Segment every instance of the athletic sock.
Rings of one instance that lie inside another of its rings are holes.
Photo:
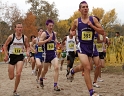
[[[90,96],[92,96],[94,92],[92,88],[90,91],[89,89]]]
[[[72,76],[74,73],[75,73],[73,68],[71,71]]]
[[[57,86],[57,83],[54,83],[54,87]]]
[[[43,78],[40,78],[40,81],[43,81]]]

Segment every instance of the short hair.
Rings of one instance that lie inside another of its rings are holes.
[[[21,22],[17,22],[14,27],[16,28],[16,25],[21,24],[23,24]]]
[[[100,20],[97,16],[94,16],[99,22]]]
[[[42,29],[43,31],[43,28],[38,28],[38,32]]]
[[[118,32],[115,33],[120,35],[120,33]]]
[[[53,23],[54,25],[54,21],[50,19],[49,18],[46,22],[46,25],[50,24],[48,23]]]
[[[87,2],[86,1],[82,1],[81,3],[80,1],[79,8],[81,8],[81,4],[85,4],[83,3],[87,4]]]
[[[31,35],[30,39],[32,40],[32,38],[36,38],[36,36],[35,35]]]

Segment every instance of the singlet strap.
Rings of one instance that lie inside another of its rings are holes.
[[[10,48],[10,46],[13,42],[15,37],[15,33],[14,33],[11,41],[8,45],[8,52]]]

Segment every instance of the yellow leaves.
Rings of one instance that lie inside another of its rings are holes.
[[[95,8],[93,7],[91,14],[92,15],[96,16],[101,20],[104,14],[104,12],[105,12],[103,8]]]
[[[103,17],[102,22],[103,25],[115,23],[114,22],[117,17],[117,14],[115,13],[115,9],[113,9],[107,12],[106,13]]]
[[[66,34],[67,36],[68,30],[70,27],[68,23],[68,20],[59,20],[61,21],[57,22],[55,29],[57,33],[57,36],[59,40],[60,42],[62,38],[63,39],[65,36]],[[60,40],[60,38],[61,38],[61,39]]]

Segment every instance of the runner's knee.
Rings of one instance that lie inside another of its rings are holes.
[[[12,80],[14,79],[14,74],[13,76],[9,76],[9,79]]]
[[[57,66],[55,66],[54,70],[57,71],[59,70],[59,67]]]
[[[84,68],[84,70],[90,71],[91,70],[91,66],[89,65],[85,65]]]
[[[20,77],[21,75],[20,71],[19,73],[18,71],[16,74],[16,77]]]

